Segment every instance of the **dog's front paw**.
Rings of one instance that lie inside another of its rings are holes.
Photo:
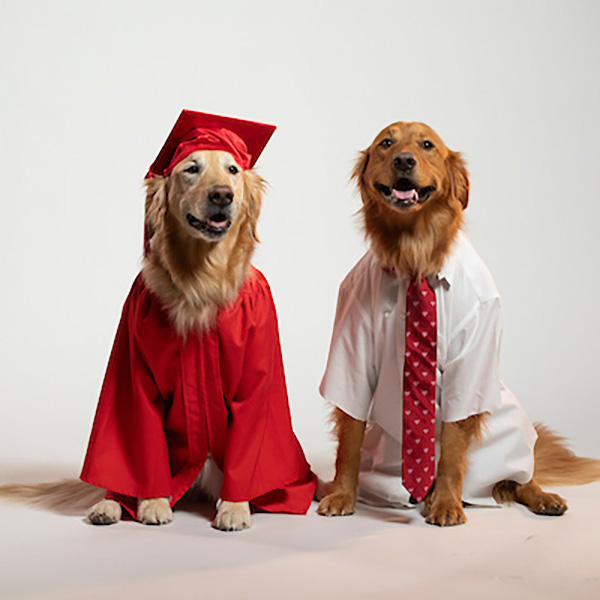
[[[343,516],[352,515],[355,511],[356,495],[348,492],[333,492],[322,499],[319,504],[317,511],[320,515],[327,516]]]
[[[160,525],[170,523],[173,519],[173,515],[168,498],[151,498],[147,499],[140,499],[138,503],[137,516],[138,519],[141,523],[149,525]]]
[[[566,502],[562,497],[557,494],[545,492],[541,492],[529,505],[530,510],[536,514],[550,516],[560,516],[565,513],[568,507]]]
[[[426,502],[425,506],[426,522],[430,524],[442,527],[460,525],[466,523],[467,520],[460,500],[452,499],[446,499],[436,498],[435,491],[430,500]]]
[[[251,527],[252,522],[250,510],[248,502],[239,502],[221,501],[218,506],[217,513],[213,522],[213,527],[222,531],[240,531]]]
[[[97,503],[89,509],[86,515],[89,522],[95,525],[108,525],[120,522],[122,509],[119,503],[113,500],[104,499]]]

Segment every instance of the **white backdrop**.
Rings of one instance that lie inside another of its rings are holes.
[[[504,300],[503,377],[534,419],[543,420],[573,439],[577,451],[600,457],[598,369],[598,263],[600,98],[600,4],[594,1],[308,1],[300,3],[277,0],[212,2],[21,1],[4,4],[0,30],[1,131],[0,272],[0,462],[79,463],[83,457],[99,390],[123,300],[139,267],[142,243],[143,197],[141,181],[182,107],[274,123],[280,127],[259,162],[259,172],[271,183],[260,225],[261,244],[255,262],[272,284],[278,310],[294,423],[309,458],[328,446],[324,409],[316,391],[326,360],[337,291],[341,279],[366,249],[354,214],[361,203],[347,180],[357,151],[367,146],[378,131],[393,120],[421,120],[433,126],[452,149],[464,151],[473,177],[467,231],[495,276]]]

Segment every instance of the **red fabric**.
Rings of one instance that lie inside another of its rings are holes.
[[[159,301],[146,287],[141,275],[137,277],[125,304],[105,377],[81,478],[89,483],[108,490],[107,497],[117,499],[135,516],[137,498],[171,497],[171,506],[187,491],[198,475],[209,453],[225,474],[220,498],[231,501],[251,501],[255,507],[272,512],[306,513],[314,494],[316,482],[292,429],[279,341],[276,315],[268,283],[260,271],[254,270],[234,303],[220,312],[215,326],[205,334],[189,333],[185,339],[177,335]]]
[[[423,500],[432,486],[435,476],[435,420],[437,337],[436,297],[425,277],[418,280],[413,278],[408,287],[406,303],[406,338],[404,364],[403,393],[403,435],[402,478],[403,484],[416,503]]]
[[[177,147],[169,163],[163,170],[162,174],[166,177],[179,162],[197,150],[222,150],[230,153],[240,167],[244,170],[248,169],[251,160],[251,156],[248,152],[247,146],[241,138],[233,132],[223,128],[211,130],[204,128],[193,128],[181,141]]]
[[[253,167],[277,127],[262,123],[187,110],[183,110],[175,124],[157,157],[151,166],[146,177],[157,175],[167,176],[176,164],[197,150],[221,150],[231,153],[238,164],[245,170]]]

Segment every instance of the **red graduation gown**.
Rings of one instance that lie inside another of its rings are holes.
[[[201,470],[209,453],[224,474],[221,499],[231,501],[250,501],[258,508],[272,512],[305,513],[314,495],[316,482],[292,429],[275,310],[269,286],[262,273],[254,269],[234,302],[219,312],[215,326],[205,333],[189,333],[185,338],[177,334],[159,300],[146,286],[141,275],[136,278],[125,304],[104,381],[81,478],[88,483],[108,490],[107,497],[119,500],[135,517],[137,498],[171,497],[171,506],[189,489]]]

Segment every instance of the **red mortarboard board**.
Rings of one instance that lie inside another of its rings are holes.
[[[197,150],[221,150],[231,153],[239,165],[245,170],[253,167],[276,128],[276,126],[187,110],[183,110],[154,162],[151,166],[147,176],[160,175],[167,176],[176,164]]]

